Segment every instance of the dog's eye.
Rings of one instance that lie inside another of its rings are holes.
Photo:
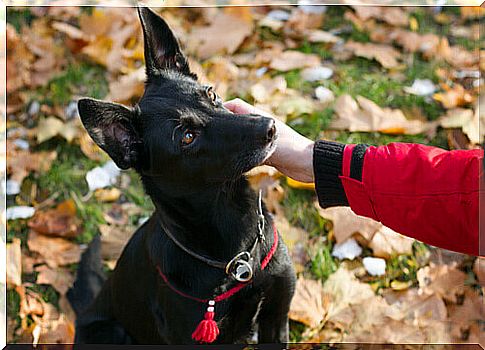
[[[218,98],[217,94],[216,94],[211,86],[210,86],[206,88],[206,93],[209,98],[210,99],[212,104],[216,105],[218,100]]]
[[[194,141],[195,137],[195,133],[191,131],[186,131],[183,136],[182,141],[182,142],[184,145],[188,145],[192,143]]]

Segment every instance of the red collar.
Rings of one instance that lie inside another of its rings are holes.
[[[227,291],[223,293],[210,298],[203,299],[186,294],[174,287],[170,282],[159,266],[157,265],[156,267],[159,274],[167,286],[173,291],[179,295],[188,299],[202,303],[209,303],[203,320],[199,324],[194,332],[193,331],[192,337],[195,341],[209,343],[214,342],[219,334],[219,330],[216,322],[214,318],[215,303],[229,298],[234,295],[250,283],[251,282],[239,283]],[[278,233],[276,227],[273,222],[273,244],[265,257],[261,263],[261,270],[265,269],[271,260],[277,248],[278,242]]]

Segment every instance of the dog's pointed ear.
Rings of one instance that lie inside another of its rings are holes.
[[[181,50],[177,39],[168,25],[162,18],[147,7],[138,7],[138,12],[143,31],[144,41],[144,52],[147,76],[149,77],[155,74],[161,70],[170,69],[176,70],[196,79],[198,77],[191,72],[186,58]]]
[[[97,145],[106,152],[113,160],[120,169],[127,169],[134,166],[136,162],[138,153],[137,151],[141,141],[135,129],[135,122],[136,112],[133,111],[122,105],[88,98],[78,100],[78,109],[81,120],[88,133]]]

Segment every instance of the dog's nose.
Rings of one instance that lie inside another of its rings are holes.
[[[270,119],[269,124],[268,122],[268,127],[266,135],[266,141],[269,142],[273,141],[274,137],[275,137],[276,131],[275,123],[273,119]]]

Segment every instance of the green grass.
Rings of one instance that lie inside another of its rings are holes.
[[[10,24],[15,28],[17,32],[20,32],[21,28],[25,26],[30,26],[34,17],[31,12],[27,7],[16,7],[18,8],[11,7],[7,7],[6,21]]]
[[[304,324],[290,320],[289,321],[289,339],[290,343],[294,343],[301,342],[302,340],[302,335],[305,330],[306,330],[306,326]]]
[[[50,105],[65,105],[72,99],[73,95],[78,95],[87,96],[100,99],[105,97],[108,92],[108,84],[105,76],[105,72],[104,68],[98,65],[83,62],[69,65],[65,71],[58,76],[54,78],[44,87],[39,88],[34,95],[42,103]]]
[[[336,258],[332,257],[331,253],[334,245],[329,242],[323,242],[316,245],[314,253],[311,257],[311,263],[310,270],[314,277],[323,281],[324,281],[332,274],[338,269],[339,263]]]
[[[427,246],[423,243],[417,241],[413,243],[413,253],[411,254],[393,255],[389,260],[387,258],[386,275],[377,277],[367,277],[366,281],[374,285],[377,289],[390,287],[392,281],[407,282],[411,286],[417,285],[417,273],[419,269],[428,263],[429,253]]]

